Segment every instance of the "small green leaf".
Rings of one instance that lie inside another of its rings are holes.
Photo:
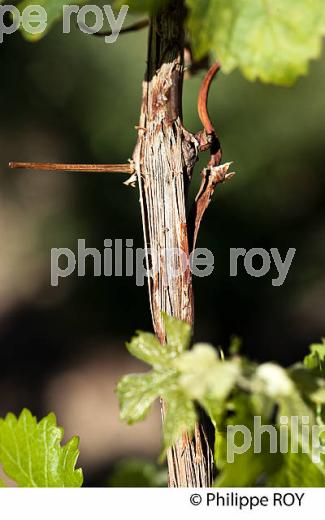
[[[166,412],[165,419],[163,424],[164,442],[165,449],[171,446],[180,439],[183,433],[185,432],[190,436],[194,430],[196,419],[196,414],[194,405],[191,399],[189,399],[181,390],[176,390],[169,392],[165,395],[166,405]]]
[[[163,395],[172,388],[175,382],[175,369],[163,372],[152,371],[146,374],[128,375],[122,378],[118,384],[117,391],[120,407],[120,415],[121,419],[129,424],[133,424],[146,418],[152,404],[155,400]]]
[[[189,325],[184,322],[174,319],[164,314],[164,319],[167,335],[167,343],[161,344],[154,334],[141,331],[137,331],[136,335],[132,339],[126,346],[131,354],[142,361],[158,369],[170,367],[173,360],[182,352],[188,348],[190,340],[191,330]]]
[[[191,352],[187,352],[175,360],[174,364],[180,372],[180,385],[190,398],[200,400],[204,398],[213,398],[218,401],[225,399],[233,387],[240,373],[240,367],[235,361],[222,361],[217,357],[217,353],[211,345],[207,344],[196,344]]]
[[[167,339],[167,343],[169,346],[171,353],[172,351],[175,357],[188,349],[190,345],[192,331],[191,330],[191,326],[187,323],[170,316],[163,312],[163,317],[166,333]]]
[[[168,353],[166,347],[166,345],[162,345],[154,334],[149,333],[141,331],[137,331],[136,334],[129,343],[126,344],[128,351],[135,357],[146,363],[155,367],[161,367],[166,365],[166,357],[168,363]]]
[[[79,454],[78,447],[79,439],[74,437],[62,448],[63,429],[57,426],[55,414],[50,414],[39,422],[28,410],[24,409],[18,418],[10,412],[5,419],[0,419],[0,461],[6,474],[21,487],[80,487],[83,481],[82,470],[74,468]]]
[[[301,75],[306,74],[309,60],[320,57],[322,38],[324,31],[324,0],[187,0],[187,4],[190,10],[188,24],[195,53],[198,58],[212,52],[221,62],[223,70],[227,74],[238,66],[247,79],[252,80],[259,79],[264,82],[282,85],[291,85]]]

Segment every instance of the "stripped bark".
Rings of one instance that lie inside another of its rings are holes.
[[[176,254],[170,257],[170,251],[183,251],[188,260],[190,254],[186,210],[187,191],[199,150],[199,140],[186,130],[182,123],[182,98],[185,12],[183,0],[168,1],[157,13],[152,14],[150,26],[147,76],[143,85],[143,98],[138,133],[138,141],[132,158],[138,179],[146,253],[147,268],[153,277],[148,277],[150,302],[154,328],[157,335],[161,342],[165,342],[165,332],[161,314],[163,311],[193,325],[193,305],[192,278],[188,263],[185,269],[181,255]],[[193,439],[185,432],[182,439],[168,452],[169,485],[173,487],[203,487],[212,485],[213,458],[206,436],[201,426],[197,425]]]

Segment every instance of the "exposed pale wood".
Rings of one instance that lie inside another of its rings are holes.
[[[182,123],[182,98],[185,12],[183,0],[174,0],[165,3],[159,12],[152,16],[149,38],[148,66],[146,79],[143,85],[143,98],[138,133],[138,141],[134,152],[133,159],[138,179],[145,242],[147,253],[147,269],[153,271],[153,277],[149,278],[149,295],[154,327],[156,333],[161,342],[165,342],[165,333],[161,315],[162,310],[193,325],[193,301],[191,272],[189,268],[183,269],[181,258],[176,256],[170,264],[165,251],[183,250],[187,258],[189,257],[189,243],[187,226],[186,205],[187,190],[190,182],[194,165],[197,159],[199,143],[194,135],[185,130]],[[209,444],[201,426],[197,425],[193,439],[185,431],[182,439],[168,452],[169,485],[173,487],[203,487],[212,485],[213,459]],[[163,416],[165,406],[163,402],[162,410]]]

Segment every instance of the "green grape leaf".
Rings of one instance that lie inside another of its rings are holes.
[[[165,450],[171,446],[180,439],[183,433],[186,432],[190,436],[194,430],[195,423],[197,418],[195,408],[193,401],[186,396],[186,394],[181,391],[176,389],[167,393],[164,397],[166,401],[166,412],[165,419],[163,423],[164,444]],[[163,455],[166,454],[164,450]]]
[[[175,360],[174,365],[180,372],[180,385],[190,398],[199,400],[213,398],[218,401],[224,400],[233,388],[240,373],[240,366],[234,361],[220,361],[214,348],[208,344],[196,344],[192,350],[185,353]]]
[[[247,79],[252,80],[259,79],[264,82],[282,85],[290,85],[294,83],[297,77],[307,73],[309,60],[319,57],[321,52],[322,36],[324,32],[324,0],[187,0],[187,4],[190,10],[188,25],[195,55],[198,59],[211,52],[220,60],[224,72],[228,73],[238,67]]]
[[[18,418],[10,412],[5,419],[0,419],[0,461],[6,474],[21,487],[80,487],[83,481],[82,470],[74,468],[79,454],[78,447],[79,441],[77,437],[73,437],[65,446],[60,446],[63,438],[63,429],[57,426],[55,414],[51,413],[39,422],[28,410],[24,409]]]
[[[176,358],[189,347],[191,336],[191,328],[187,323],[171,317],[163,313],[163,318],[166,331],[167,343],[161,344],[154,334],[141,331],[137,331],[136,334],[126,346],[131,354],[142,361],[158,369],[171,366],[172,361]]]
[[[120,380],[117,386],[117,392],[120,408],[120,415],[121,419],[129,424],[133,424],[140,421],[144,420],[148,414],[153,403],[156,399],[162,396],[174,386],[175,382],[175,369],[163,372],[153,371],[146,374],[127,375]]]

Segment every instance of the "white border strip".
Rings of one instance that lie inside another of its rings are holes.
[[[260,519],[262,514],[278,520],[285,519],[305,519],[315,511],[322,513],[324,509],[325,488],[289,488],[261,488],[201,489],[195,490],[183,489],[129,488],[125,489],[117,488],[47,489],[28,489],[8,488],[0,490],[1,517],[6,518],[32,520],[56,520],[60,519],[65,520],[116,520],[120,518],[134,520],[175,520],[179,518],[202,520],[200,518],[230,519],[247,518]]]

